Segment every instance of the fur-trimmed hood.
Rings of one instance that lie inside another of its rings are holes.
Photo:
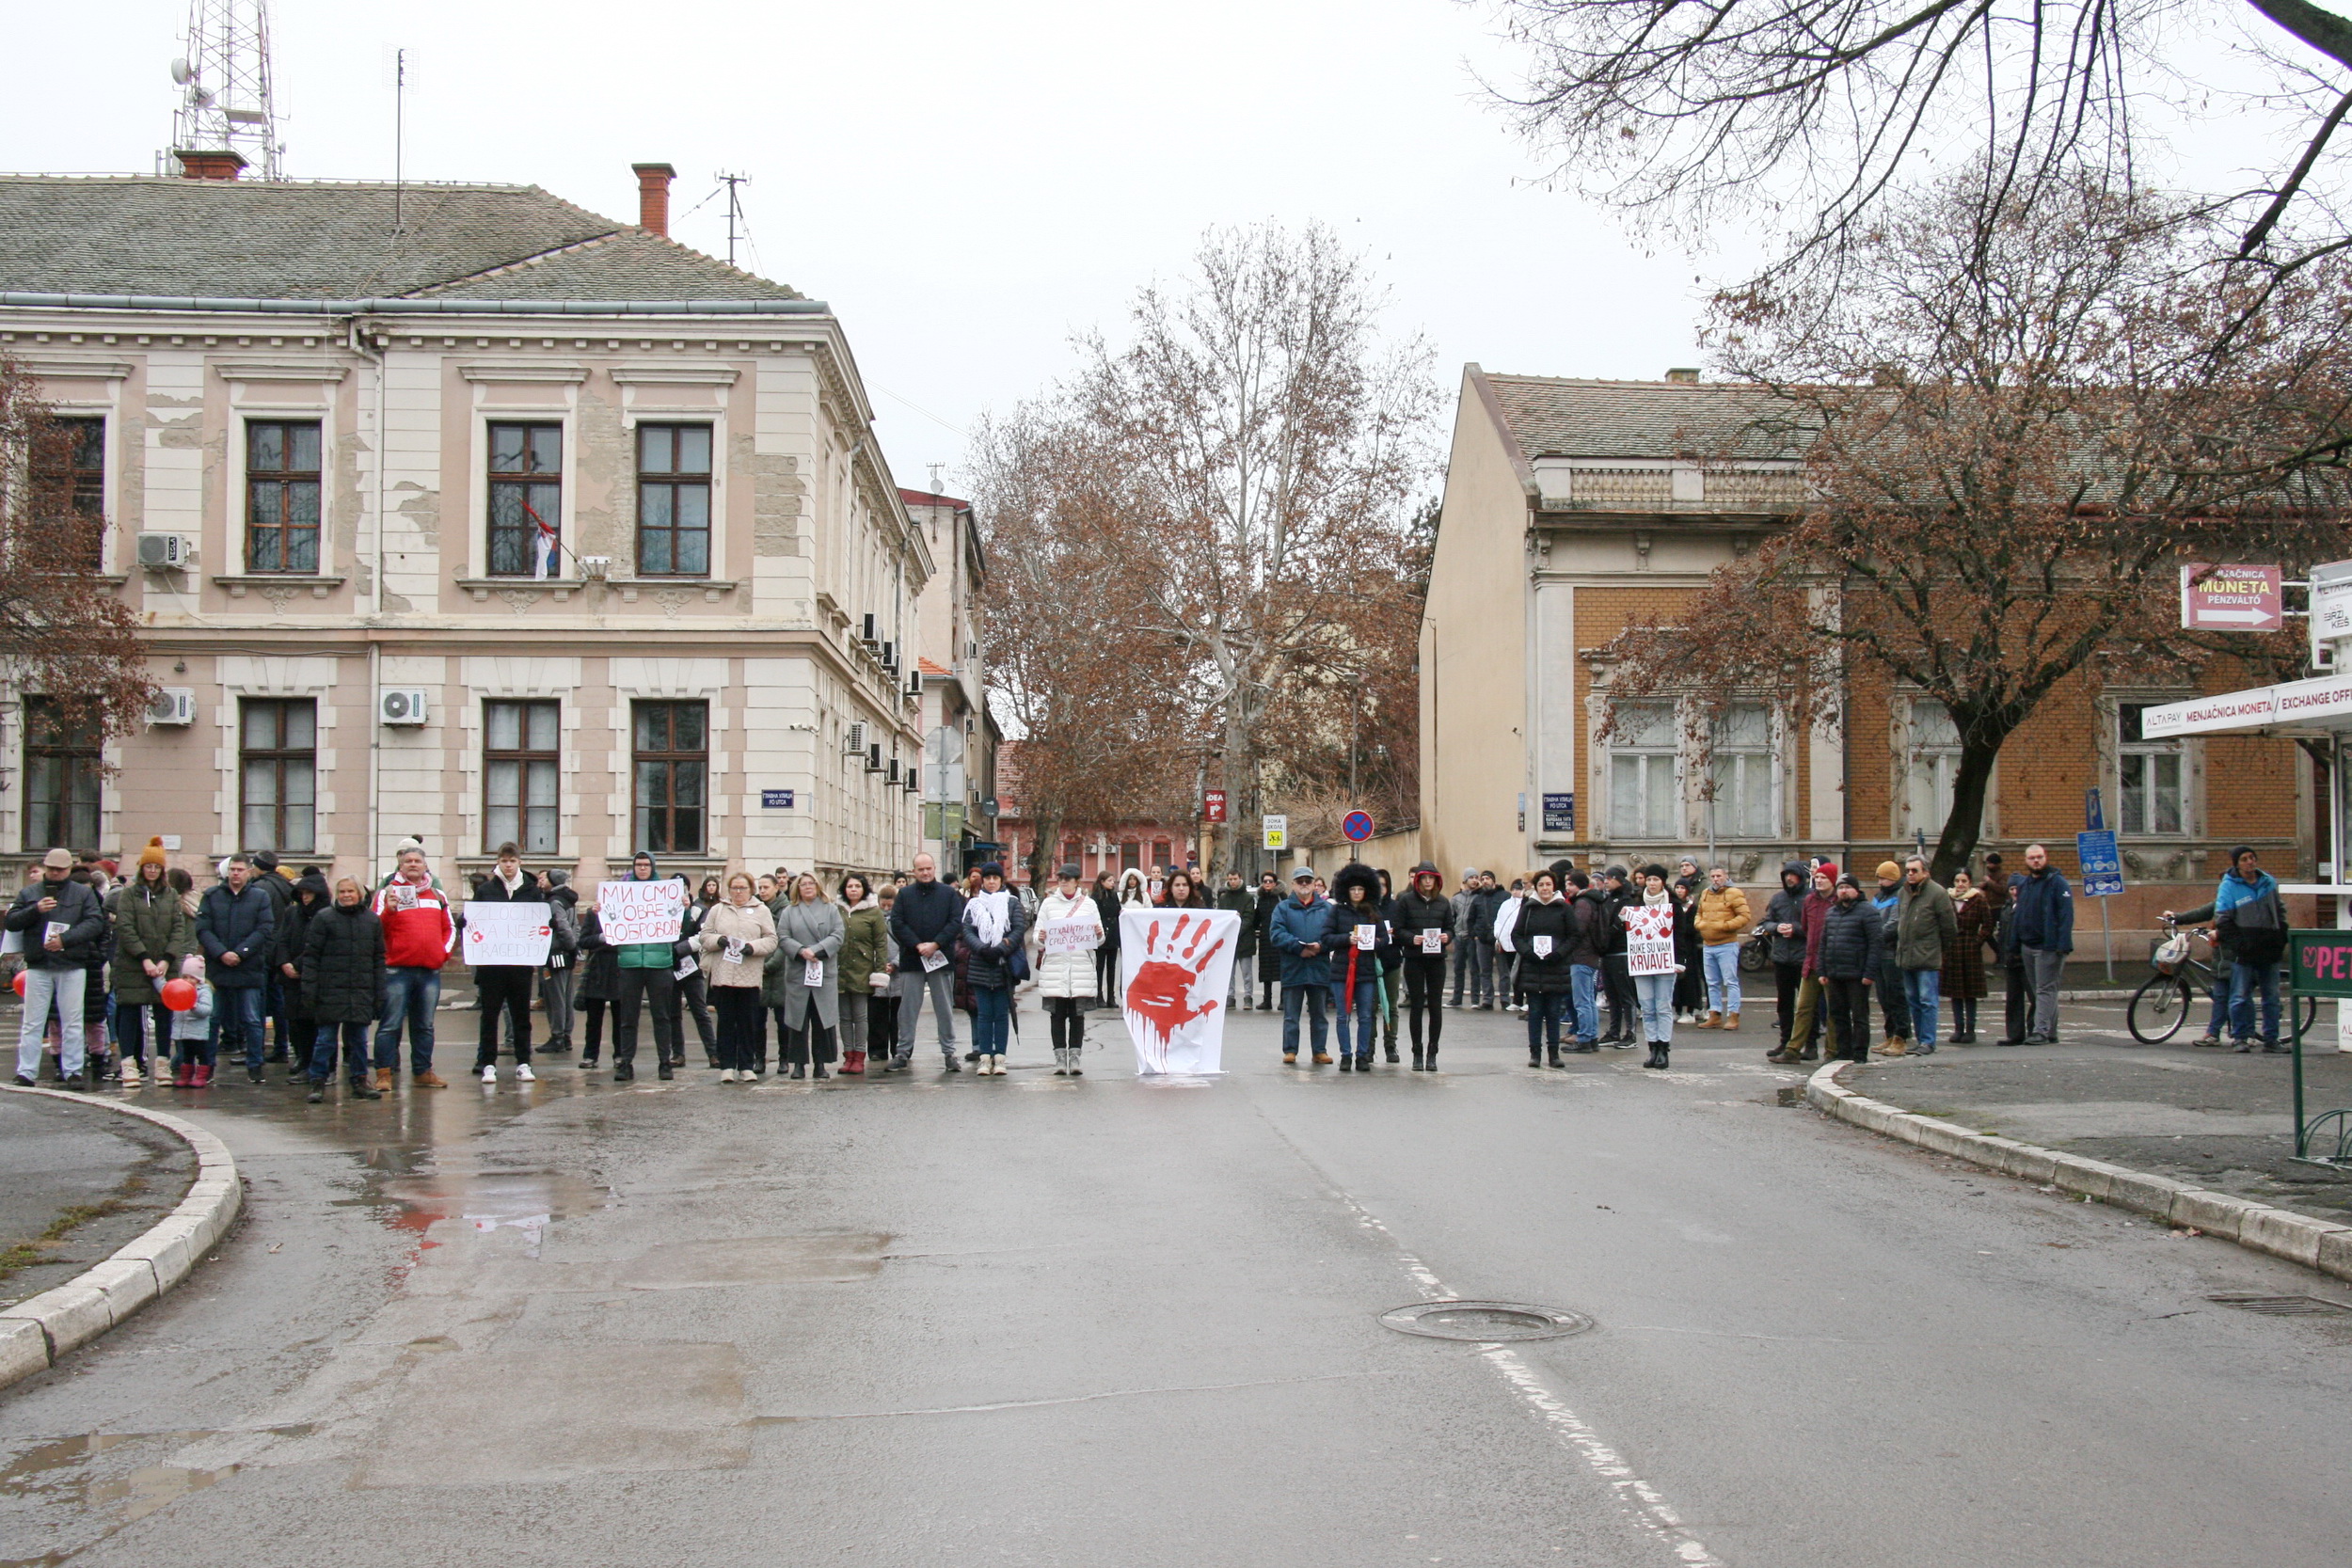
[[[1344,910],[1351,905],[1348,891],[1351,886],[1360,885],[1365,890],[1367,906],[1376,911],[1381,904],[1382,895],[1377,874],[1370,867],[1359,863],[1351,863],[1337,873],[1331,883],[1331,902]]]

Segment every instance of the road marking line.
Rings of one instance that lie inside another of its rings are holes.
[[[1673,1552],[1677,1561],[1692,1568],[1723,1568],[1723,1563],[1685,1528],[1673,1507],[1563,1401],[1550,1391],[1514,1349],[1502,1343],[1482,1343],[1477,1354],[1571,1452],[1610,1489],[1611,1495],[1638,1528]],[[1352,1196],[1333,1188],[1364,1227],[1379,1234],[1427,1300],[1462,1300],[1418,1257],[1405,1250],[1388,1227]]]

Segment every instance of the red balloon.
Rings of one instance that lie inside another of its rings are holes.
[[[16,995],[21,998],[24,995],[26,984],[26,973],[21,969],[12,978],[11,984]]]
[[[198,989],[194,981],[183,977],[178,977],[166,982],[160,989],[161,1001],[167,1009],[177,1012],[185,1012],[194,1006],[198,998]]]

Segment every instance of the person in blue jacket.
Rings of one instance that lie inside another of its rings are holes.
[[[2024,851],[2027,871],[2010,878],[2011,904],[2005,943],[2019,958],[2032,997],[2032,1010],[2024,1044],[2057,1044],[2058,991],[2067,956],[2074,947],[2074,910],[2070,883],[2050,863],[2047,847],[2036,842]]]
[[[1327,1005],[1330,998],[1331,975],[1327,944],[1327,927],[1330,905],[1315,893],[1313,869],[1303,864],[1293,873],[1293,895],[1280,901],[1268,918],[1268,937],[1271,947],[1280,955],[1283,1022],[1283,1061],[1295,1066],[1299,1052],[1299,1022],[1302,1006],[1310,1011],[1312,1059],[1315,1065],[1328,1065]]]
[[[2255,1049],[2255,993],[2261,996],[2261,1039],[2263,1051],[2278,1054],[2291,1049],[2280,1043],[2279,970],[2287,941],[2287,922],[2276,880],[2260,867],[2258,852],[2249,845],[2233,849],[2231,868],[2219,880],[2215,898],[2204,908],[2164,916],[2188,923],[2214,922],[2217,944],[2230,958],[2226,1013],[2237,1053],[2249,1053]],[[2219,1006],[2213,1024],[2198,1045],[2218,1045]]]

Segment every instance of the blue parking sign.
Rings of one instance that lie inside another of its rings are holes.
[[[2087,896],[2101,897],[2118,895],[2124,891],[2124,882],[2116,832],[2111,830],[2099,830],[2077,833],[2077,856],[2082,877],[2082,892]]]

